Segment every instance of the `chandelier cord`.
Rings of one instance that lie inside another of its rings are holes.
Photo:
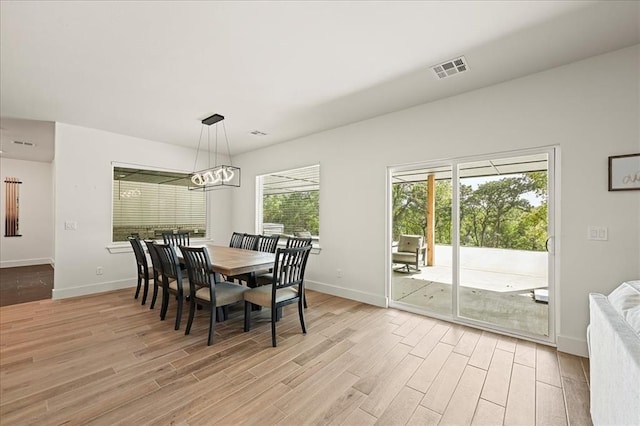
[[[224,122],[222,122],[223,129],[227,147],[227,151],[229,164],[231,166],[233,166],[230,152],[230,148],[229,141],[227,135],[226,126]]]
[[[193,171],[195,172],[198,169],[196,169],[198,157],[199,154],[202,137],[203,132],[204,128],[204,124],[202,124],[201,129],[198,145],[197,149],[196,156],[194,163]]]

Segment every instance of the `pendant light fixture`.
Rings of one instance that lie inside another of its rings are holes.
[[[189,189],[199,189],[207,191],[209,190],[233,187],[240,187],[241,169],[231,165],[231,158],[227,134],[223,116],[219,114],[214,114],[202,120],[200,136],[193,171],[191,178],[191,185]],[[226,144],[229,165],[218,164],[218,129],[220,122],[223,131]],[[198,159],[203,137],[205,125],[207,130],[207,140],[208,168],[204,170],[196,171]],[[215,148],[213,165],[212,167],[211,137],[210,131],[213,124],[215,131]]]

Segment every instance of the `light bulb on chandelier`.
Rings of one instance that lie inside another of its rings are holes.
[[[218,165],[218,123],[224,121],[224,116],[219,114],[215,114],[203,120],[194,167],[194,171],[191,176],[191,182],[194,186],[188,189],[197,189],[208,190],[231,187],[240,187],[240,168],[230,165]],[[196,168],[205,124],[207,128],[208,168],[204,170],[196,171]],[[210,133],[209,129],[215,123],[215,156],[213,168],[211,164]],[[225,125],[222,123],[227,149],[227,153],[230,164],[231,158],[228,139]]]

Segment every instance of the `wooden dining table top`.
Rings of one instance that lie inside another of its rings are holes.
[[[203,245],[197,247],[206,247],[209,255],[213,270],[224,275],[230,276],[254,272],[271,268],[273,267],[275,260],[275,254],[229,247],[210,244]]]

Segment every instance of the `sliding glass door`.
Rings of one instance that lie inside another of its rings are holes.
[[[446,163],[430,163],[390,169],[390,237],[391,243],[389,284],[390,306],[545,341],[553,341],[553,274],[554,270],[553,239],[554,183],[555,149],[540,150],[452,160]],[[408,235],[419,238],[423,255],[418,251],[418,264],[404,264]]]

